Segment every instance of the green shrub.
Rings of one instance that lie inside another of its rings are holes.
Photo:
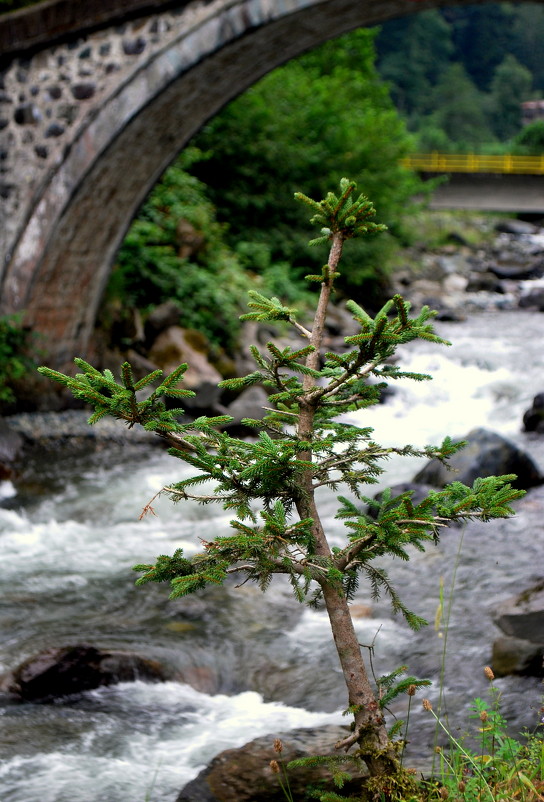
[[[213,342],[228,348],[233,347],[239,328],[238,317],[242,309],[242,300],[253,283],[240,267],[239,258],[224,242],[224,227],[217,222],[213,205],[206,197],[204,185],[184,169],[197,157],[196,149],[188,149],[166,173],[147,199],[129,230],[120,250],[107,291],[109,297],[122,298],[125,305],[134,306],[146,311],[167,300],[177,301],[181,312],[181,325],[199,330]]]
[[[13,404],[16,400],[16,395],[13,384],[23,378],[27,370],[35,365],[29,354],[29,331],[22,327],[21,315],[0,317],[0,404]]]
[[[393,248],[408,235],[403,225],[414,196],[422,190],[422,182],[399,162],[413,147],[412,140],[392,103],[387,85],[379,77],[375,69],[374,30],[356,31],[326,44],[270,73],[224,109],[192,141],[208,155],[189,169],[209,187],[209,196],[217,207],[218,220],[228,221],[227,239],[237,250],[242,242],[245,248],[267,248],[272,263],[289,263],[291,280],[303,286],[305,275],[321,268],[321,255],[305,241],[306,222],[303,210],[291,205],[292,194],[298,186],[307,186],[309,195],[324,196],[341,170],[351,174],[379,208],[379,221],[387,224],[388,232],[380,237],[355,242],[345,257],[345,269],[337,289],[367,299],[381,289],[387,276],[387,262]],[[373,306],[383,305],[383,296]]]
[[[511,152],[520,155],[542,155],[544,152],[544,120],[538,120],[527,125],[513,140],[513,144]]]

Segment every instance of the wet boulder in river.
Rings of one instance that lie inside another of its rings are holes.
[[[537,643],[544,643],[544,578],[530,588],[500,604],[497,608],[494,618],[495,622],[506,635]]]
[[[13,476],[16,462],[21,459],[23,453],[24,439],[20,434],[0,420],[0,480],[6,480]]]
[[[347,728],[336,726],[324,726],[317,729],[298,729],[283,734],[260,737],[236,749],[228,749],[217,755],[205,769],[181,791],[176,802],[284,802],[285,796],[281,786],[282,775],[274,772],[269,762],[281,760],[284,765],[292,760],[313,755],[337,754],[334,749],[335,742],[345,737],[348,732]],[[330,772],[323,767],[316,766],[289,770],[289,783],[293,799],[303,799],[309,784],[324,781],[323,791],[335,791]],[[358,792],[363,774],[358,773],[355,765],[347,763],[344,769],[352,775],[352,780],[344,784],[343,793]],[[274,751],[274,741],[278,736],[283,744],[281,755]]]
[[[522,293],[519,300],[519,308],[535,308],[540,311],[544,311],[544,287],[538,286],[540,287],[533,287]]]
[[[523,416],[524,431],[535,431],[539,433],[544,433],[544,393],[539,393],[534,397],[531,408],[526,411]]]
[[[500,677],[512,675],[543,677],[544,644],[537,644],[521,639],[504,636],[495,640],[493,644],[491,663],[495,676]]]
[[[448,460],[450,470],[437,459],[430,460],[414,478],[415,482],[428,484],[439,488],[455,480],[471,486],[476,478],[509,474],[516,474],[517,478],[512,484],[518,488],[526,489],[542,484],[544,477],[532,458],[511,441],[496,433],[483,428],[474,428],[465,437],[456,439],[467,441],[467,445]]]
[[[513,674],[544,677],[543,665],[544,649],[544,578],[530,588],[498,605],[493,617],[496,624],[505,635],[494,641],[492,663],[496,676],[502,676]]]
[[[160,681],[165,679],[161,666],[156,662],[132,653],[116,651],[105,651],[88,644],[77,645],[48,649],[26,660],[18,667],[2,683],[7,690],[25,701],[44,702],[76,694],[102,686],[120,682],[137,680]]]

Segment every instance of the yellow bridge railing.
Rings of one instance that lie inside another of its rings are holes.
[[[401,160],[402,165],[417,171],[435,173],[488,173],[511,174],[544,174],[544,154],[540,156],[520,156],[508,154],[502,155],[452,154],[445,154],[435,152],[426,154],[413,154]]]

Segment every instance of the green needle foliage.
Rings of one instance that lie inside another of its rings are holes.
[[[445,344],[432,328],[433,313],[426,306],[412,318],[409,304],[397,295],[373,317],[354,301],[346,304],[358,325],[358,333],[346,338],[343,353],[323,352],[323,333],[330,297],[337,280],[344,241],[384,229],[372,222],[373,206],[364,195],[357,194],[355,184],[343,178],[338,194],[329,193],[320,203],[300,194],[296,197],[312,209],[313,221],[321,230],[316,242],[330,245],[329,257],[320,274],[307,277],[321,286],[310,329],[298,320],[296,310],[284,306],[279,300],[251,292],[247,320],[283,322],[299,333],[301,348],[281,347],[270,341],[264,349],[252,348],[256,369],[247,376],[224,381],[221,386],[233,392],[259,382],[271,393],[264,420],[245,420],[257,432],[254,441],[235,438],[221,430],[228,417],[202,417],[189,423],[179,423],[182,409],[168,409],[164,398],[182,399],[191,392],[178,388],[187,366],[182,365],[141,400],[140,391],[158,380],[158,371],[135,383],[128,363],[123,365],[120,383],[107,370],[101,373],[79,358],[75,361],[82,372],[73,378],[43,367],[40,372],[64,385],[94,408],[91,424],[106,414],[155,432],[170,443],[170,453],[195,469],[193,475],[162,490],[175,501],[192,498],[203,504],[218,503],[233,514],[230,530],[202,543],[202,552],[187,559],[179,548],[173,556],[161,555],[153,565],[138,565],[139,583],[170,581],[173,599],[224,581],[232,573],[255,582],[265,591],[274,574],[286,574],[298,601],[326,606],[348,692],[348,711],[354,716],[353,733],[336,746],[347,750],[354,744],[376,782],[399,771],[396,753],[387,736],[382,709],[405,688],[421,684],[414,678],[399,679],[405,668],[379,680],[377,692],[371,687],[348,607],[362,578],[376,598],[384,592],[414,630],[426,623],[416,612],[407,608],[378,559],[390,554],[408,562],[413,547],[423,552],[428,542],[435,543],[442,528],[452,521],[485,520],[513,515],[511,503],[524,493],[511,487],[512,475],[477,479],[472,487],[455,482],[414,505],[410,491],[395,497],[387,491],[378,502],[365,494],[384,472],[384,464],[392,454],[425,456],[445,460],[463,446],[446,437],[440,446],[420,449],[407,445],[386,448],[374,441],[372,429],[345,423],[341,415],[376,404],[386,383],[407,377],[417,381],[429,380],[430,376],[403,372],[391,359],[399,347],[419,338]],[[344,547],[330,547],[319,514],[316,492],[320,487],[343,488],[336,517],[345,524]]]

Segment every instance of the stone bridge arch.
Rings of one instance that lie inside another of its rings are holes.
[[[347,31],[415,11],[453,3],[440,0],[196,0],[174,4],[157,0],[96,0],[88,6],[95,11],[88,19],[80,18],[81,5],[73,0],[50,0],[42,6],[0,18],[0,48],[4,55],[0,101],[3,227],[0,272],[0,315],[25,309],[27,323],[42,335],[49,365],[68,370],[74,355],[85,356],[100,300],[117,249],[138,206],[170,162],[193,135],[220,108],[268,72],[302,52]]]

